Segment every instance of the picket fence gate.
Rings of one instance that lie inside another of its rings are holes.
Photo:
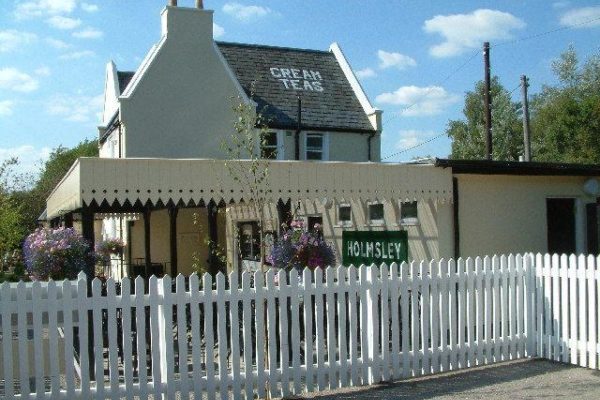
[[[527,254],[404,264],[332,268],[303,271],[231,274],[228,278],[219,273],[214,281],[210,275],[156,279],[91,281],[91,291],[83,274],[76,281],[0,284],[1,345],[0,398],[39,399],[82,399],[162,398],[205,396],[209,399],[281,397],[320,390],[377,383],[529,357],[542,357],[597,369],[599,351],[597,313],[600,308],[600,277],[595,258]]]

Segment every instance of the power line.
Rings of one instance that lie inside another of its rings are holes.
[[[438,135],[418,144],[407,148],[397,152],[389,155],[381,159],[382,161],[390,158],[403,153],[414,149],[431,142],[441,137],[446,135],[445,131],[444,133]]]
[[[491,46],[492,47],[501,47],[535,39],[559,32],[571,29],[598,21],[600,21],[600,16],[589,20],[552,30],[518,38],[516,39],[498,43]],[[424,93],[427,94],[436,86],[440,86],[446,82],[470,63],[475,57],[481,53],[478,49],[462,64],[439,82],[428,88],[428,90]],[[413,146],[391,154],[382,158],[382,161],[403,153],[414,149],[431,142],[447,134],[442,133],[425,141]],[[407,106],[383,122],[385,123],[389,122],[400,115],[418,104],[418,102],[416,102]],[[521,85],[519,84],[509,92],[509,96],[513,94]]]
[[[589,24],[600,20],[600,17],[595,18],[578,23],[548,31],[535,34],[528,36],[521,37],[513,40],[509,40],[495,44],[491,47],[500,47],[534,39],[545,36],[555,33],[563,31],[568,30],[581,26]]]

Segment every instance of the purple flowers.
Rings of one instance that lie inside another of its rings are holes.
[[[331,244],[326,242],[323,238],[320,232],[320,226],[315,225],[315,231],[309,232],[301,230],[304,226],[303,221],[293,221],[290,225],[292,229],[285,231],[282,236],[278,239],[274,245],[268,260],[274,267],[287,269],[294,268],[301,270],[306,267],[313,269],[320,267],[325,267],[331,265],[335,265],[336,259],[335,251]]]
[[[23,245],[23,251],[26,268],[31,277],[36,280],[59,279],[75,279],[78,273],[86,268],[93,260],[94,254],[90,250],[89,244],[72,228],[61,228],[55,229],[39,228],[27,237]]]

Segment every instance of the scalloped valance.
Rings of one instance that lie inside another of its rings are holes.
[[[236,169],[250,167],[251,162],[246,160],[178,159],[145,159],[79,158],[47,199],[48,218],[54,218],[68,212],[79,210],[85,205],[106,203],[111,204],[142,203],[161,204],[184,202],[207,203],[212,200],[229,202],[250,201],[251,197],[248,189],[234,179],[226,163],[235,164]],[[389,199],[402,201],[425,200],[432,199],[447,202],[452,202],[452,177],[450,169],[441,169],[429,164],[407,164],[373,163],[284,161],[265,161],[268,165],[268,177],[261,189],[267,201],[314,199],[356,200],[368,201]]]

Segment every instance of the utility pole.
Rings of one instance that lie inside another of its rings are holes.
[[[523,118],[524,149],[524,161],[531,161],[531,149],[530,126],[529,116],[528,93],[528,79],[526,75],[522,75],[521,78],[522,96]]]
[[[484,60],[485,76],[484,111],[485,115],[486,135],[486,156],[487,160],[492,160],[492,118],[491,109],[492,105],[491,92],[490,56],[490,47],[489,42],[484,42],[483,49]]]

